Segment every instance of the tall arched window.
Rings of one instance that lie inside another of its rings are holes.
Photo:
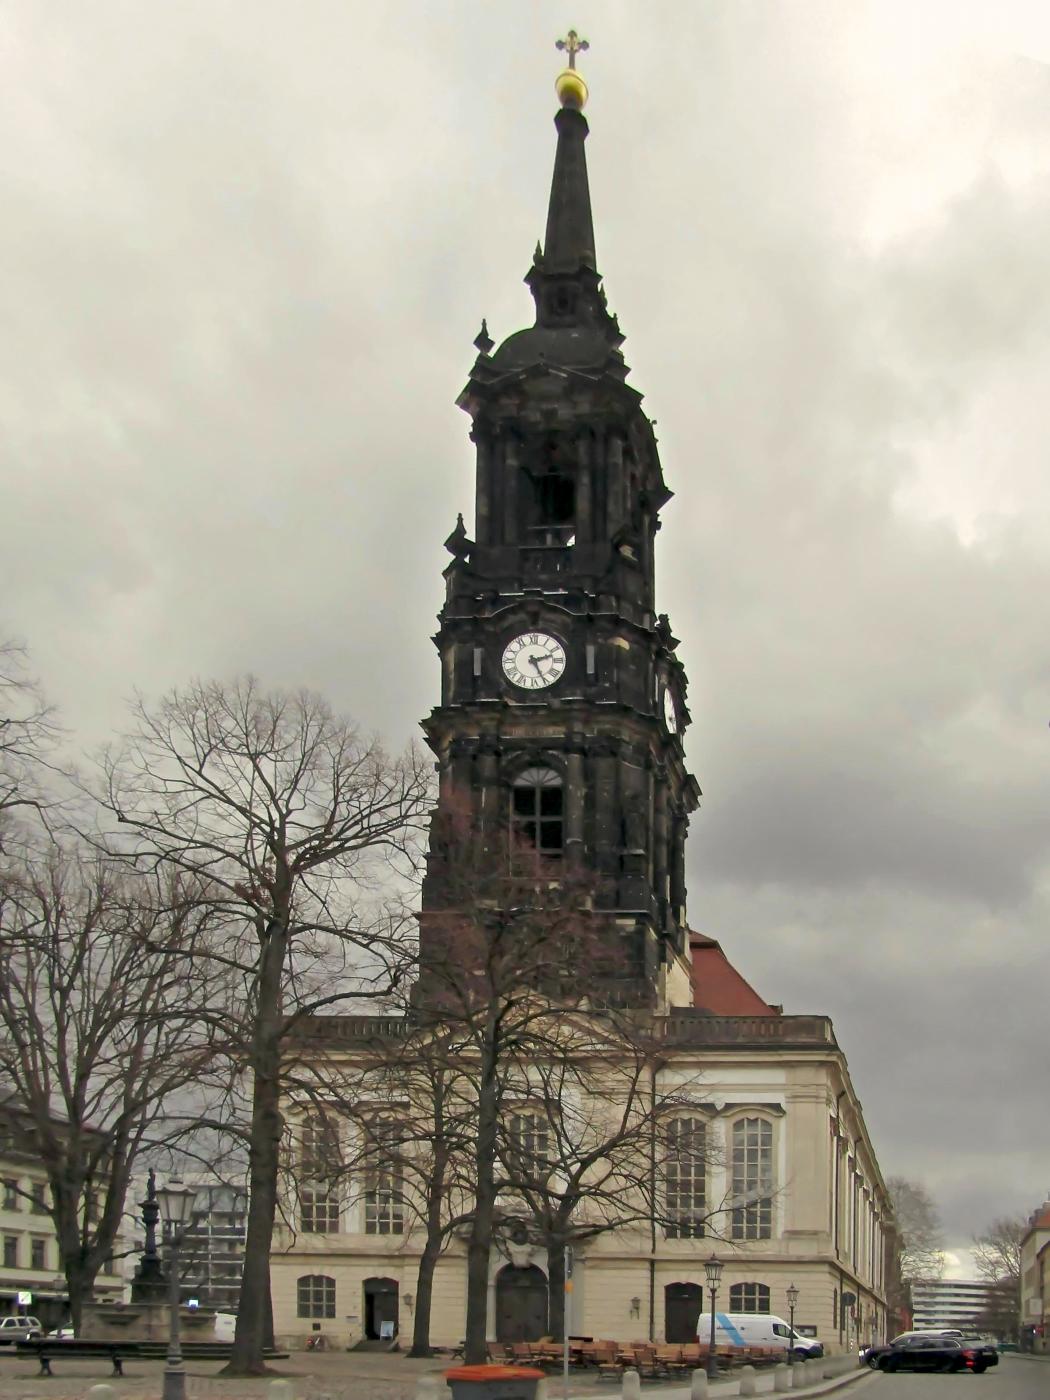
[[[338,1192],[338,1182],[342,1166],[342,1159],[337,1122],[322,1112],[315,1112],[303,1119],[300,1137],[298,1187],[300,1210],[300,1227],[305,1233],[338,1233],[340,1225],[340,1206]]]
[[[322,1275],[308,1275],[297,1278],[297,1315],[301,1318],[335,1319],[336,1290],[334,1278]]]
[[[405,1123],[399,1118],[380,1115],[370,1119],[367,1132],[367,1150],[364,1165],[364,1230],[369,1235],[400,1235],[405,1231],[404,1155],[407,1132]]]
[[[666,1159],[665,1180],[666,1238],[702,1238],[705,1232],[706,1182],[706,1123],[700,1117],[679,1117],[667,1123],[665,1142]]]
[[[729,1309],[731,1313],[757,1313],[768,1314],[770,1310],[770,1290],[768,1286],[755,1282],[747,1282],[732,1285],[729,1291]]]
[[[543,858],[556,858],[561,856],[564,844],[563,789],[560,774],[549,768],[536,766],[525,769],[514,779],[512,789],[511,826],[515,848],[532,847]]]
[[[733,1240],[755,1240],[772,1238],[773,1153],[773,1126],[767,1119],[745,1118],[737,1121],[732,1127],[732,1194],[734,1203],[731,1232]]]

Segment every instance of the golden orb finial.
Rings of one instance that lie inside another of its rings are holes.
[[[575,29],[570,29],[566,38],[556,40],[556,48],[568,54],[569,66],[558,75],[555,81],[556,92],[561,103],[565,107],[581,110],[587,101],[588,93],[587,85],[582,76],[576,69],[576,54],[589,48],[588,40],[580,39]]]

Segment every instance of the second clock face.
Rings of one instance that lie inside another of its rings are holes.
[[[548,687],[561,677],[565,669],[566,655],[563,645],[557,638],[542,632],[525,632],[510,641],[503,651],[502,666],[505,676],[515,685],[524,689],[535,689]]]
[[[677,732],[678,722],[676,709],[673,697],[669,689],[665,688],[663,694],[663,711],[666,728],[672,734]]]

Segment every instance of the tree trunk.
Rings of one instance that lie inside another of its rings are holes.
[[[90,1300],[93,1295],[96,1272],[85,1265],[79,1247],[74,1254],[63,1259],[63,1268],[68,1291],[70,1316],[75,1335],[80,1336],[84,1302]]]
[[[483,1364],[487,1359],[487,1322],[489,1269],[495,1202],[495,1168],[499,1098],[496,1070],[498,1051],[493,1044],[494,1030],[487,1035],[479,1088],[478,1119],[475,1155],[476,1177],[475,1200],[467,1253],[467,1310],[464,1364]]]
[[[430,1338],[430,1324],[434,1276],[445,1239],[443,1224],[446,1189],[446,1178],[449,1153],[439,1141],[434,1153],[433,1167],[428,1185],[426,1208],[426,1238],[418,1266],[412,1345],[408,1355],[414,1357],[426,1357],[431,1355]],[[442,1105],[438,1102],[436,1116],[439,1133],[443,1122],[441,1113]]]
[[[269,1373],[262,1356],[272,1329],[270,1298],[270,1253],[276,1213],[281,1122],[280,1116],[281,979],[287,942],[285,930],[282,926],[268,933],[261,959],[251,1061],[254,1077],[249,1152],[249,1203],[244,1252],[244,1263],[231,1358],[221,1374],[231,1376],[262,1375]]]
[[[442,1241],[440,1231],[435,1235],[428,1231],[428,1236],[421,1255],[417,1274],[415,1307],[412,1342],[408,1355],[412,1357],[427,1357],[431,1355],[430,1336],[430,1325],[434,1275],[440,1257]]]

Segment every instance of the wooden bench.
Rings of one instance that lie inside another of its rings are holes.
[[[117,1341],[36,1338],[17,1343],[17,1353],[34,1356],[39,1362],[41,1376],[52,1376],[51,1362],[55,1357],[106,1358],[111,1361],[113,1376],[123,1376],[123,1361],[126,1357],[138,1355],[138,1343]]]

